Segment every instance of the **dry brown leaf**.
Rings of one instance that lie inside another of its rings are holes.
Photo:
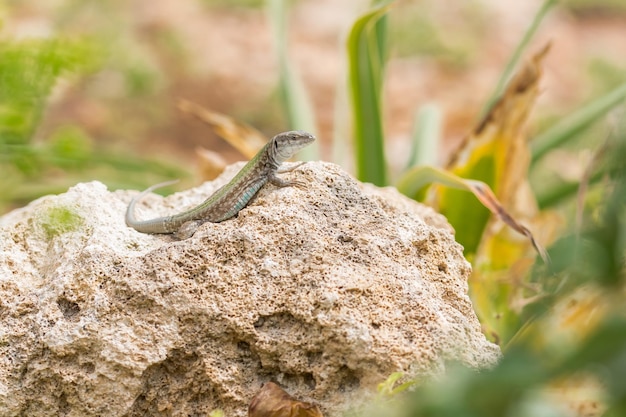
[[[539,91],[538,83],[542,74],[541,64],[550,48],[549,43],[533,56],[530,62],[526,65],[513,77],[503,95],[493,106],[483,119],[453,155],[447,165],[447,169],[455,172],[467,164],[473,153],[484,145],[495,142],[495,149],[489,152],[496,152],[496,176],[494,186],[495,194],[502,203],[508,206],[520,184],[527,181],[527,173],[530,156],[526,140],[526,133],[525,124],[533,104]]]
[[[209,181],[218,177],[224,170],[227,164],[223,157],[219,154],[201,147],[197,147],[195,151],[198,158],[198,170],[202,181]]]
[[[479,181],[466,180],[466,182],[473,193],[481,202],[486,207],[503,222],[516,231],[529,239],[532,245],[545,263],[549,261],[547,252],[537,241],[529,229],[518,222],[510,215],[498,201],[498,200],[490,188],[485,184]]]
[[[474,136],[495,138],[497,144],[496,177],[494,187],[495,194],[502,205],[506,207],[510,213],[500,217],[502,221],[529,238],[533,246],[541,256],[544,262],[548,261],[547,254],[530,230],[514,219],[533,220],[535,227],[544,230],[553,228],[549,223],[551,216],[539,216],[537,205],[528,181],[528,169],[530,162],[530,153],[527,143],[527,135],[525,124],[539,91],[539,82],[542,75],[542,62],[551,47],[547,44],[514,76],[505,92],[475,131]],[[486,227],[481,246],[478,252],[488,257],[503,253],[497,246],[516,246],[515,239],[511,239],[505,231],[492,219]],[[511,261],[522,255],[523,251],[511,251]]]
[[[507,147],[503,151],[504,158],[500,161],[501,167],[496,183],[497,187],[496,192],[501,202],[505,204],[512,202],[516,207],[536,213],[536,209],[534,204],[529,209],[527,201],[534,201],[528,185],[528,167],[530,163],[530,153],[527,143],[527,134],[525,125],[534,102],[539,92],[539,81],[542,75],[542,62],[551,47],[548,43],[544,48],[534,55],[531,60],[512,80],[504,95],[496,104],[487,117],[493,119],[485,128],[482,123],[479,129],[486,128],[499,129],[495,134],[509,139],[503,145]],[[520,197],[517,190],[521,187],[525,188],[529,195],[522,196],[523,201],[515,200]],[[489,123],[486,119],[483,123]],[[480,134],[478,129],[476,135]]]
[[[545,252],[537,242],[546,240],[530,233],[530,229],[544,231],[550,229],[538,220],[538,208],[528,181],[528,170],[530,155],[527,143],[526,121],[539,92],[539,82],[542,72],[541,63],[550,48],[546,44],[511,80],[502,96],[467,138],[448,163],[447,170],[456,176],[468,179],[472,191],[487,208],[496,215],[489,218],[477,202],[471,197],[458,191],[439,188],[435,195],[439,209],[450,221],[457,233],[457,239],[464,247],[469,256],[476,255],[476,260],[498,260],[497,268],[506,267],[516,260],[526,255],[527,246],[506,228],[505,224],[527,237],[545,260]],[[533,227],[527,228],[521,223],[530,223]]]
[[[323,417],[322,413],[316,405],[310,403],[299,401],[294,398],[276,384],[268,381],[252,399],[249,406],[248,413],[248,417]]]
[[[178,104],[179,109],[184,112],[192,115],[204,122],[210,125],[214,132],[225,140],[232,146],[244,155],[248,159],[252,159],[256,154],[267,142],[268,138],[256,129],[251,126],[226,115],[210,110],[190,101],[181,99]]]

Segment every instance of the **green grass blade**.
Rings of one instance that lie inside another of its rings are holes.
[[[435,182],[444,185],[448,187],[465,191],[472,193],[479,202],[495,216],[502,221],[508,226],[519,233],[527,237],[537,252],[546,263],[548,258],[544,248],[538,243],[530,230],[520,223],[511,215],[507,211],[504,207],[498,200],[491,188],[484,182],[475,180],[462,178],[452,173],[445,170],[427,166],[416,167],[406,172],[399,182],[397,187],[400,192],[414,199],[422,193],[425,186],[429,183]],[[476,219],[476,216],[468,215],[466,221],[456,224],[455,229],[458,234],[460,227],[467,228],[472,228],[471,219]]]
[[[424,187],[429,186],[434,183],[438,183],[452,188],[465,190],[466,188],[461,179],[460,179],[450,172],[429,166],[420,166],[407,171],[396,185],[399,191],[403,194],[414,199]]]
[[[426,104],[419,109],[416,115],[412,138],[412,146],[411,151],[407,165],[407,170],[413,166],[428,165],[437,165],[437,151],[441,133],[442,116],[440,108],[433,104]]]
[[[359,180],[382,186],[387,184],[386,165],[384,151],[384,140],[381,109],[381,95],[384,60],[384,21],[380,22],[387,11],[387,6],[380,6],[374,8],[359,18],[353,26],[348,38],[349,83],[350,87],[354,142],[356,157],[356,172]]]
[[[540,209],[543,210],[551,209],[565,201],[570,200],[576,197],[576,194],[580,187],[580,182],[561,182],[537,194],[537,203]],[[589,180],[589,185],[594,185],[601,181],[607,173],[603,169],[594,173]]]
[[[348,82],[347,78],[344,73],[337,81],[337,86],[334,101],[334,106],[333,115],[334,121],[333,126],[331,154],[331,161],[347,169],[353,164],[352,153],[347,140],[350,136],[351,128],[349,101]]]
[[[541,7],[535,16],[532,22],[508,62],[493,92],[487,102],[482,112],[481,119],[488,113],[491,108],[502,94],[508,81],[513,73],[529,43],[535,34],[541,22],[551,8],[556,5],[558,0],[545,0]]]
[[[288,9],[284,0],[269,0],[267,4],[270,20],[272,24],[274,39],[279,66],[279,86],[290,129],[304,130],[316,134],[316,124],[312,104],[304,86],[293,64],[289,62],[287,47],[287,36],[285,14]],[[319,140],[301,151],[299,158],[306,160],[319,160]]]
[[[537,161],[549,151],[559,146],[596,121],[606,115],[609,110],[623,102],[626,98],[626,82],[609,93],[595,100],[563,119],[543,133],[535,137],[531,145],[531,151],[533,163]]]

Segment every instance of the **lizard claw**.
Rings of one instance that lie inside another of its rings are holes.
[[[292,180],[294,181],[290,181],[290,185],[296,187],[296,188],[305,189],[307,184],[305,182],[297,180]]]

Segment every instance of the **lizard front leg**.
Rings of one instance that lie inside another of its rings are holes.
[[[268,179],[269,182],[274,185],[281,188],[285,187],[294,186],[299,187],[301,188],[305,186],[305,183],[301,181],[295,180],[285,180],[275,175],[270,175]]]

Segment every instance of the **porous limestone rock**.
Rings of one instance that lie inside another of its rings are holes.
[[[203,416],[220,407],[230,416],[244,416],[248,402],[266,381],[275,381],[297,398],[319,404],[327,417],[335,414],[397,370],[426,377],[442,371],[446,360],[455,360],[479,369],[496,363],[500,350],[484,338],[467,294],[469,266],[443,217],[389,189],[360,184],[332,163],[310,163],[282,176],[305,182],[307,187],[277,188],[268,184],[239,216],[218,224],[204,223],[192,238],[179,242],[169,235],[145,235],[125,226],[125,208],[136,191],[109,191],[99,182],[78,184],[62,195],[43,197],[0,218],[0,416]],[[137,217],[143,219],[178,212],[197,204],[233,176],[242,165],[236,163],[214,182],[164,198],[153,194],[137,207]]]

